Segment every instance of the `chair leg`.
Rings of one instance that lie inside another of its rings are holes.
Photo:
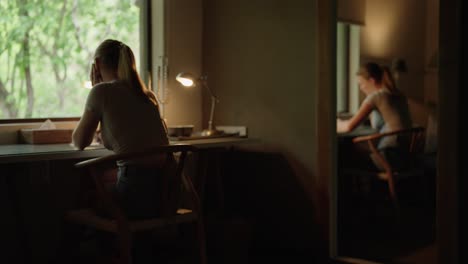
[[[199,250],[200,258],[200,264],[205,264],[207,263],[206,246],[206,239],[205,235],[204,224],[201,218],[197,221],[197,237]]]
[[[391,175],[388,179],[388,184],[389,192],[392,202],[395,212],[396,216],[397,223],[398,222],[400,221],[400,210],[397,193],[396,194],[395,185],[392,177]]]
[[[132,264],[132,243],[131,236],[130,232],[119,232],[118,235],[120,253],[119,256],[119,262],[122,264]]]

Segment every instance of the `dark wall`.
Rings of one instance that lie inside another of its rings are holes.
[[[296,214],[280,213],[298,221],[298,226],[309,228],[314,225],[313,214],[309,211],[314,200],[317,177],[315,164],[317,156],[316,137],[317,124],[316,101],[316,81],[317,69],[315,53],[317,36],[315,30],[315,19],[316,6],[315,1],[301,0],[284,1],[280,0],[204,0],[203,42],[203,71],[208,74],[209,84],[219,99],[214,118],[216,125],[244,125],[248,127],[249,137],[261,139],[262,145],[256,151],[267,153],[281,153],[283,159],[281,164],[288,167],[288,171],[275,169],[279,164],[265,153],[267,161],[258,161],[264,165],[274,166],[263,169],[270,179],[276,179],[276,186],[281,187],[281,181],[293,181],[304,194],[300,199],[294,197],[298,192],[287,190],[269,191],[275,200],[279,194],[283,199],[291,198],[290,204],[302,204],[309,209]],[[209,101],[204,101],[204,118],[209,116]],[[275,228],[286,229],[277,232],[288,232],[287,225],[279,225]],[[303,244],[313,244],[314,237],[308,241],[302,241]],[[251,177],[261,177],[265,174],[258,174]]]

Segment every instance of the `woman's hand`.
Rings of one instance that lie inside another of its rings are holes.
[[[94,113],[86,109],[83,114],[73,132],[72,137],[72,142],[74,146],[81,150],[88,146],[92,143],[94,136],[100,120]]]
[[[93,63],[91,69],[90,75],[90,79],[92,83],[92,86],[96,86],[94,85],[101,83],[103,81],[102,78],[102,77],[96,63]]]

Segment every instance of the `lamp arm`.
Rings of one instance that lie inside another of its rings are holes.
[[[205,87],[206,87],[210,94],[211,98],[215,99],[216,102],[220,101],[219,100],[214,94],[207,84],[205,82]]]
[[[213,122],[214,112],[217,100],[216,97],[212,96],[211,99],[211,105],[210,116],[208,124],[208,130],[213,130]]]
[[[199,79],[199,80],[202,84],[209,92],[211,97],[215,99],[217,103],[219,100],[214,94],[210,87],[208,86],[207,81],[207,77],[206,75],[202,75]]]
[[[214,114],[216,103],[220,102],[219,101],[219,99],[215,96],[213,92],[210,88],[207,83],[207,77],[206,75],[202,75],[199,79],[199,80],[202,84],[208,91],[210,93],[211,99],[211,105],[210,116],[208,124],[208,130],[211,131],[213,130],[213,122]]]

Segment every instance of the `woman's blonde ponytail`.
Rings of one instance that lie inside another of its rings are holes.
[[[158,104],[155,94],[145,86],[138,73],[136,67],[135,57],[131,49],[125,44],[119,41],[111,39],[107,39],[99,45],[95,53],[95,58],[100,58],[103,64],[111,70],[117,71],[118,79],[128,82],[132,89],[136,89],[136,92],[147,99],[152,103],[157,106]]]
[[[395,94],[400,94],[400,92],[398,88],[397,90],[396,84],[394,80],[393,76],[388,66],[381,66],[382,68],[383,73],[382,76],[382,83],[390,93]]]
[[[391,93],[397,95],[401,94],[401,91],[397,88],[389,67],[385,66],[372,62],[368,62],[360,67],[359,72],[358,70],[357,75],[361,76],[366,79],[370,79],[370,78],[374,79],[376,83],[381,84]]]
[[[149,99],[153,104],[158,105],[157,101],[156,96],[152,91],[148,89],[142,80],[137,72],[135,58],[133,53],[129,47],[123,43],[120,43],[120,47],[119,60],[117,70],[117,72],[119,79],[128,81],[131,85],[135,87],[141,95],[143,95]]]
[[[117,72],[119,79],[130,81],[134,78],[133,77],[132,71],[136,71],[136,69],[131,69],[135,66],[135,62],[131,60],[133,59],[132,53],[128,46],[122,43],[120,43],[119,48],[120,52],[119,53],[119,59],[118,63]]]

